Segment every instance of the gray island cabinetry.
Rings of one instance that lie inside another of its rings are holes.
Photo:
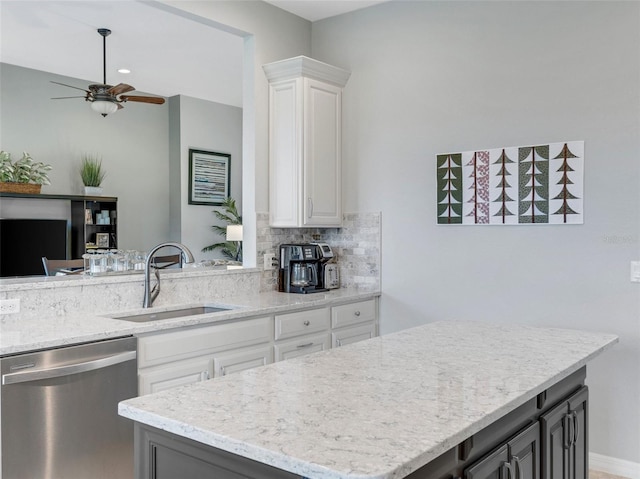
[[[618,338],[607,334],[480,323],[447,321],[435,323],[223,377],[121,402],[118,412],[136,422],[136,475],[137,479],[196,478],[433,479],[587,479],[588,391],[586,385],[586,363],[615,343]]]

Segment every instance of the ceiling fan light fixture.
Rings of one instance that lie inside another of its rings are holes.
[[[137,95],[129,95],[125,96],[124,94],[136,90],[133,86],[123,83],[119,83],[114,86],[106,84],[106,37],[111,34],[111,30],[105,28],[101,28],[96,31],[103,37],[103,83],[99,84],[98,83],[89,85],[88,89],[84,89],[69,85],[53,81],[51,82],[64,86],[84,91],[87,94],[83,97],[86,101],[91,102],[91,108],[95,111],[99,113],[104,117],[115,112],[123,107],[122,103],[129,101],[151,104],[156,104],[161,105],[165,103],[165,99],[160,97],[153,97]],[[125,72],[130,73],[130,71],[125,69],[120,69],[121,74]],[[59,97],[53,99],[77,98],[79,97]]]
[[[96,100],[91,103],[91,108],[95,111],[105,116],[109,114],[115,113],[118,109],[118,105],[111,101],[100,100]]]

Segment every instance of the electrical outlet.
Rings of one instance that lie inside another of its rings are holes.
[[[11,314],[20,312],[20,298],[15,298],[17,299],[12,299],[0,300],[0,314]]]
[[[269,252],[271,253],[265,253],[263,256],[263,266],[264,270],[270,270],[274,268],[277,265],[275,256],[273,252]]]

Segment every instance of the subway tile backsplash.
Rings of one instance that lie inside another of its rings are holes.
[[[280,244],[290,243],[325,242],[332,247],[339,268],[341,287],[356,288],[370,290],[379,290],[381,286],[380,278],[381,248],[381,213],[344,213],[342,228],[270,228],[268,213],[257,213],[257,257],[260,265],[264,254],[272,253],[275,258],[279,253],[278,249]],[[262,272],[261,291],[268,291],[277,289],[277,269]]]

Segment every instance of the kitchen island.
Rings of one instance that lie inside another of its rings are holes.
[[[569,448],[567,458],[556,459],[579,475],[586,465],[587,393],[584,381],[587,362],[618,342],[615,335],[568,330],[547,329],[476,322],[437,322],[335,349],[203,382],[121,402],[118,413],[136,422],[136,478],[174,477],[178,470],[190,477],[234,477],[279,478],[377,478],[381,479],[457,477],[491,477],[484,471],[495,462],[498,468],[519,469],[521,478],[539,477],[539,468],[551,467],[549,454]],[[550,422],[557,416],[560,429]]]

